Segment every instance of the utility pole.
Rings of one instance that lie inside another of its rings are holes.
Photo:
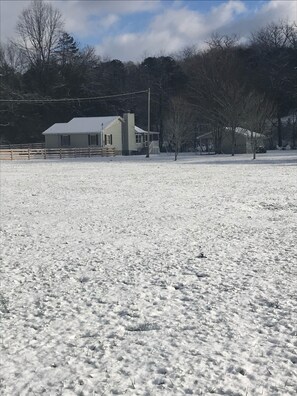
[[[147,122],[148,126],[147,135],[147,151],[146,158],[149,158],[150,152],[149,154],[150,148],[150,88],[148,88],[148,118]]]
[[[3,80],[4,74],[0,73],[0,77],[1,87],[1,91],[3,89],[4,85],[3,84]]]
[[[103,148],[104,142],[104,138],[103,133],[104,129],[104,125],[102,122],[101,127],[101,148]]]

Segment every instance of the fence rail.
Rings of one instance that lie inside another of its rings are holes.
[[[27,149],[0,149],[0,160],[21,160],[44,159],[55,159],[74,158],[100,156],[104,157],[115,156],[116,154],[115,148],[111,147],[105,147],[101,148],[97,147],[91,147],[87,148],[58,148],[50,149],[46,148],[34,149],[29,148]]]
[[[45,143],[26,143],[22,144],[0,144],[0,150],[5,149],[3,150],[10,149],[28,149],[28,148],[32,149],[36,149],[45,148]]]

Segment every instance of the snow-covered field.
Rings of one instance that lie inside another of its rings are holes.
[[[0,395],[188,395],[297,395],[297,151],[264,153],[254,162],[247,156],[181,156],[175,163],[172,156],[111,158],[105,159],[10,162],[1,162],[1,209],[2,245],[0,304]]]

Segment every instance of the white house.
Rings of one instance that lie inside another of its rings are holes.
[[[257,147],[264,147],[265,149],[267,139],[264,135],[254,132],[248,130],[240,127],[235,128],[235,154],[252,153],[252,140],[254,139]],[[214,135],[211,131],[204,134],[196,137],[197,148],[199,151],[212,152],[215,150]],[[222,153],[227,154],[231,154],[232,150],[232,136],[230,128],[225,128],[222,134],[221,145],[221,149]]]
[[[138,151],[141,151],[147,148],[148,135],[146,131],[136,126],[135,126],[136,146]],[[150,131],[150,153],[154,154],[158,154],[160,153],[159,144],[159,132]]]
[[[118,153],[126,155],[139,153],[147,147],[147,132],[136,126],[135,125],[135,115],[132,113],[125,113],[123,117],[117,116],[95,117],[84,117],[74,118],[67,123],[56,123],[42,133],[45,137],[45,144],[46,148],[62,148],[60,147],[83,148],[93,146],[103,147],[109,145],[114,147]],[[159,152],[159,132],[150,132],[150,152],[155,153]]]

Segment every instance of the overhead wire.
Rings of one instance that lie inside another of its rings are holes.
[[[87,97],[72,98],[50,99],[0,99],[0,103],[53,103],[61,103],[74,102],[79,101],[77,102],[96,100],[107,99],[126,96],[134,95],[144,93],[148,93],[148,90],[144,90],[140,91],[137,91],[126,93],[110,95],[101,96]]]

